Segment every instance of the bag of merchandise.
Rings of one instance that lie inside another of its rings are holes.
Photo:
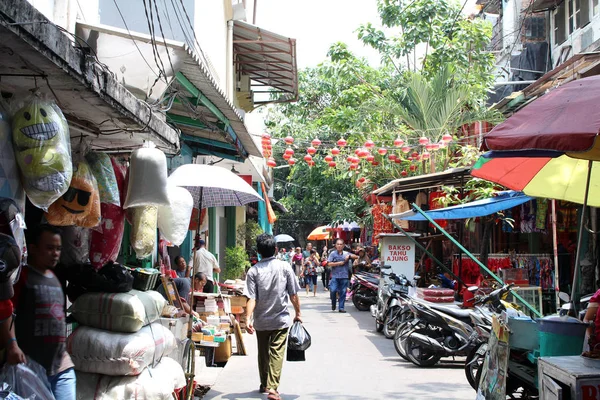
[[[99,193],[96,181],[86,161],[81,161],[77,165],[68,190],[49,207],[48,211],[45,215],[48,223],[57,226],[65,226],[76,225],[82,227],[91,228],[97,226],[100,221],[100,204]]]
[[[15,155],[21,174],[23,187],[32,204],[46,211],[50,205],[68,191],[73,173],[69,132],[67,121],[59,108],[53,102],[44,101],[37,97],[33,97],[12,116],[12,139]]]
[[[95,373],[114,376],[139,375],[145,368],[155,365],[165,356],[169,354],[178,346],[173,334],[159,322],[155,322],[144,327],[135,333],[118,333],[84,326],[78,327],[68,339],[66,348],[69,353],[77,371]]]
[[[51,391],[51,388],[47,378],[45,369],[41,365],[27,357],[27,364],[22,363],[14,365],[6,363],[0,371],[0,381],[4,385],[0,393],[0,398],[11,398],[3,395],[6,391],[11,395],[16,395],[23,399],[48,400],[56,400]]]
[[[170,206],[158,206],[158,227],[161,233],[166,240],[177,246],[181,245],[187,236],[193,208],[193,199],[191,194],[185,188],[169,185],[167,190],[169,195]]]
[[[106,153],[96,152],[90,152],[85,157],[97,182],[100,198],[100,202],[120,206],[121,204],[119,190],[115,173],[110,157]]]
[[[65,277],[69,282],[66,293],[72,303],[81,295],[89,292],[112,293],[125,293],[132,290],[134,278],[129,270],[118,263],[109,262],[97,271],[91,264],[81,264],[71,265],[68,269]]]
[[[149,142],[148,147],[141,148],[136,150],[131,154],[127,192],[127,194],[123,208],[125,209],[133,207],[169,205],[169,197],[167,191],[167,162],[165,154],[161,150],[151,147],[154,145]]]
[[[3,182],[0,186],[0,197],[14,199],[20,211],[23,212],[25,207],[25,194],[19,178],[19,170],[12,145],[2,145],[0,148],[0,176],[3,177]],[[11,129],[11,125],[9,119],[9,114],[0,101],[0,143],[4,144],[11,143],[12,134]]]
[[[90,229],[77,226],[68,226],[61,229],[62,246],[61,253],[60,262],[66,266],[82,264],[89,262],[89,251]]]
[[[138,259],[142,259],[151,255],[154,250],[156,242],[158,210],[156,206],[142,206],[140,207],[135,207],[128,211],[131,216],[131,223],[130,240],[131,246],[134,250]]]
[[[167,302],[161,294],[152,290],[143,292],[135,290],[125,293],[87,293],[80,296],[69,309],[73,316],[81,325],[89,326],[114,332],[137,332],[144,326],[157,320],[160,316],[164,307]]]
[[[181,366],[175,360],[165,357],[156,367],[145,369],[139,376],[109,376],[76,371],[77,400],[103,400],[108,399],[131,400],[173,400],[173,393],[186,386],[185,374]]]

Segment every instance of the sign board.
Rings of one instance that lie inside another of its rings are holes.
[[[385,265],[389,265],[392,267],[391,271],[398,275],[403,274],[411,281],[415,273],[415,243],[409,238],[402,235],[379,235],[381,246],[381,256],[380,261]]]

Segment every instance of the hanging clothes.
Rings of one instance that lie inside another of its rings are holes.
[[[536,217],[536,228],[540,230],[546,230],[546,224],[548,207],[548,203],[547,199],[540,199],[536,199],[537,204]]]

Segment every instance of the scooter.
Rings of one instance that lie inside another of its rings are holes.
[[[403,275],[398,276],[392,272],[388,274],[382,271],[378,289],[377,304],[371,306],[371,313],[375,320],[377,332],[384,331],[385,337],[392,338],[395,327],[390,324],[390,319],[395,317],[399,310],[405,302],[401,295],[407,295],[408,289],[411,285],[407,278]],[[381,269],[389,269],[389,266],[382,266]]]
[[[372,276],[367,273],[356,273],[353,278],[354,281],[351,287],[351,295],[354,306],[360,311],[368,311],[372,305],[377,303],[377,296],[379,283],[377,277],[377,281],[374,281]]]

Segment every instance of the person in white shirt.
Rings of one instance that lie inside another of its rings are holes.
[[[214,293],[214,284],[213,273],[220,273],[221,270],[215,256],[206,249],[204,240],[196,239],[195,250],[189,266],[195,266],[195,272],[198,273],[200,272],[205,274],[207,280],[203,290],[204,293]]]

